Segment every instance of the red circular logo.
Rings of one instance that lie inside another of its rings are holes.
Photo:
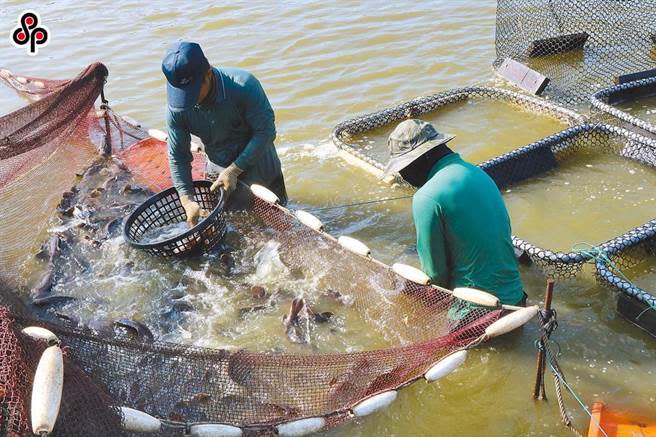
[[[14,43],[19,46],[28,45],[29,50],[28,54],[33,55],[37,53],[37,46],[46,44],[48,39],[48,29],[44,26],[39,26],[39,20],[38,15],[34,12],[26,11],[19,17],[18,24],[19,24],[13,31],[11,36]]]

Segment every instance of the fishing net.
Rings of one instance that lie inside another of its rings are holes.
[[[279,245],[280,260],[296,275],[315,279],[317,291],[330,291],[332,295],[346,297],[368,328],[377,333],[390,347],[342,353],[269,353],[227,349],[210,349],[98,332],[88,327],[65,323],[22,303],[13,287],[0,289],[0,410],[0,427],[5,435],[30,435],[29,410],[31,384],[37,362],[46,344],[21,334],[22,327],[37,325],[45,327],[59,336],[65,353],[65,380],[62,403],[54,434],[59,436],[122,435],[121,424],[125,418],[119,407],[132,407],[162,419],[165,425],[159,435],[183,435],[199,423],[221,423],[239,427],[248,435],[273,434],[280,431],[279,424],[303,418],[322,417],[320,429],[328,429],[354,417],[354,407],[376,394],[390,393],[422,377],[431,366],[456,350],[471,348],[485,340],[485,328],[502,316],[503,309],[472,306],[455,297],[450,291],[409,281],[375,259],[348,251],[327,233],[303,225],[289,210],[250,194],[250,209],[227,217],[239,234],[260,234]],[[52,91],[17,113],[19,118],[28,113],[31,129],[40,129],[39,120],[46,120],[55,128],[60,120],[42,103],[61,98],[60,117],[78,121],[78,125],[101,132],[101,150],[107,153],[109,144],[116,156],[100,158],[77,177],[78,184],[62,195],[58,191],[54,196],[59,203],[59,213],[76,219],[77,211],[66,202],[83,195],[100,204],[109,191],[145,196],[151,192],[142,190],[137,176],[143,168],[142,181],[153,190],[170,179],[164,168],[166,153],[146,153],[152,163],[133,158],[127,151],[154,145],[137,123],[125,120],[106,108],[97,116],[91,110],[100,90],[96,87],[69,102],[63,98],[87,82],[74,80],[70,82],[52,82]],[[37,140],[26,134],[26,145],[15,136],[9,160],[42,147],[56,148],[71,143],[76,135],[62,131],[41,146],[35,146]],[[90,248],[101,243],[102,233],[109,233],[115,220],[100,209],[98,226],[75,227],[89,233]],[[81,187],[86,180],[104,174],[109,183],[85,192]],[[127,195],[124,203],[109,205],[114,214],[124,213],[136,199]],[[106,75],[105,67],[95,66],[81,76],[87,80]],[[19,124],[11,113],[3,118],[3,128]],[[17,275],[4,263],[1,272],[6,278]],[[61,250],[54,244],[51,256],[57,257]],[[88,132],[78,136],[92,145]],[[10,78],[8,83],[26,85]],[[22,178],[14,175],[11,185]],[[43,118],[38,117],[39,110],[46,111]],[[72,113],[85,115],[74,119]]]
[[[100,94],[108,72],[104,65],[97,63],[86,67],[76,78],[69,80],[53,80],[15,75],[4,69],[0,70],[0,80],[13,88],[33,103],[0,118],[0,202],[3,206],[3,212],[0,216],[0,226],[4,230],[0,235],[0,263],[4,267],[0,273],[6,280],[15,280],[18,268],[26,256],[43,237],[51,214],[64,191],[68,190],[75,182],[76,176],[97,154],[97,150],[119,150],[132,144],[145,136],[142,131],[133,129],[130,124],[108,110],[95,111],[94,104]]]
[[[586,100],[599,89],[613,84],[619,76],[656,68],[656,58],[653,51],[656,41],[656,2],[652,0],[607,1],[599,0],[499,0],[497,5],[496,38],[497,59],[493,65],[498,69],[506,58],[511,58],[552,79],[544,93],[561,102],[572,104]]]
[[[614,106],[620,103],[631,101],[635,104],[639,104],[640,99],[656,95],[656,78],[647,78],[611,86],[598,91],[590,97],[592,112],[593,116],[600,121],[606,122],[619,123],[628,129],[641,131],[650,135],[656,135],[656,127],[650,122],[640,118]]]
[[[484,87],[469,87],[454,89],[423,97],[416,98],[393,107],[357,117],[338,124],[333,130],[332,137],[334,144],[342,151],[342,155],[347,161],[364,168],[376,175],[382,174],[386,164],[372,148],[356,140],[357,136],[374,130],[383,126],[396,124],[404,120],[445,109],[458,102],[469,101],[490,101],[513,105],[531,113],[557,118],[569,125],[573,125],[583,122],[584,117],[577,113],[541,99],[498,88]]]
[[[460,302],[449,293],[434,287],[417,285],[398,276],[386,266],[343,249],[328,235],[316,232],[297,222],[290,213],[275,205],[253,198],[253,219],[261,222],[261,231],[280,244],[281,259],[290,268],[304,269],[304,275],[323,275],[321,284],[351,298],[359,313],[377,329],[374,321],[386,321],[382,334],[393,338],[402,334],[405,345],[388,349],[350,353],[293,355],[205,349],[161,342],[145,343],[95,336],[81,330],[22,319],[15,321],[13,331],[20,343],[24,339],[15,330],[36,323],[53,331],[67,348],[71,361],[93,379],[112,399],[111,406],[129,406],[170,421],[178,425],[196,422],[219,422],[268,433],[279,423],[306,417],[324,417],[328,428],[352,417],[351,409],[362,400],[376,394],[397,389],[423,376],[430,366],[453,351],[467,347],[479,340],[487,326],[499,317],[501,311],[476,308],[456,323],[448,318],[447,311]],[[79,420],[78,414],[67,415],[64,408],[57,425]],[[162,435],[182,435],[182,429],[171,428]],[[75,400],[65,387],[64,403]],[[88,435],[96,435],[94,425],[86,423]],[[313,270],[326,265],[331,265],[329,270]],[[20,389],[29,391],[29,380]],[[22,343],[21,349],[30,348],[30,343]],[[57,435],[87,435],[63,432]],[[25,420],[12,419],[25,426]]]

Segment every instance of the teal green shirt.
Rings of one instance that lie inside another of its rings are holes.
[[[494,181],[480,168],[464,161],[454,152],[442,158],[434,165],[429,174],[429,179],[413,196],[413,215],[417,237],[417,248],[422,268],[435,284],[446,288],[469,287],[480,289],[496,295],[504,304],[517,304],[523,297],[523,288],[511,240],[511,226],[509,216],[501,195]]]
[[[205,105],[197,105],[190,109],[181,111],[167,109],[168,147],[168,157],[173,183],[180,194],[189,195],[193,194],[191,166],[193,156],[190,149],[191,134],[198,136],[204,144],[205,152],[209,160],[216,164],[226,167],[234,162],[245,173],[239,178],[248,184],[257,183],[267,186],[281,174],[280,162],[273,143],[276,136],[274,112],[262,87],[257,79],[249,72],[234,68],[213,69],[215,76],[215,97],[212,103]]]

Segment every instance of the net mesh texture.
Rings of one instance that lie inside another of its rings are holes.
[[[125,406],[144,411],[167,422],[160,435],[182,435],[189,423],[223,423],[241,427],[247,435],[274,434],[276,424],[307,417],[324,417],[328,429],[353,417],[352,407],[377,393],[398,389],[421,377],[433,364],[456,350],[471,347],[482,341],[485,328],[500,317],[504,310],[476,307],[456,323],[448,318],[448,310],[463,303],[448,291],[407,281],[379,261],[344,250],[332,236],[301,224],[289,210],[252,196],[250,213],[230,218],[237,228],[245,221],[256,223],[255,230],[280,243],[280,256],[287,267],[303,269],[305,275],[322,275],[321,285],[353,297],[353,304],[365,322],[385,320],[384,328],[373,324],[394,347],[349,353],[315,354],[257,353],[244,350],[220,350],[97,334],[87,328],[62,323],[27,309],[15,293],[16,272],[4,266],[0,302],[3,307],[0,315],[0,427],[6,435],[30,435],[29,408],[32,377],[45,343],[33,340],[20,332],[26,326],[44,326],[60,338],[65,354],[65,379],[62,404],[54,436],[120,435],[123,417],[118,407]],[[66,200],[82,194],[79,188],[89,176],[114,172],[97,196],[128,187],[143,197],[162,186],[170,185],[170,177],[165,170],[166,154],[152,152],[153,145],[162,153],[166,143],[151,138],[135,123],[120,117],[106,107],[98,115],[92,108],[107,70],[97,63],[73,81],[46,81],[35,78],[19,80],[4,72],[3,79],[23,93],[36,86],[38,100],[14,114],[3,116],[0,137],[12,139],[4,144],[7,164],[2,159],[0,166],[10,177],[3,188],[12,187],[41,167],[18,167],[12,164],[21,152],[48,155],[77,141],[106,152],[109,144],[116,156],[99,158],[76,178],[78,184],[57,198],[60,213],[68,213]],[[45,120],[52,126],[64,126],[56,115],[70,119],[58,134],[40,142],[30,133],[41,129]],[[135,205],[135,199],[128,196],[125,203],[112,205],[113,214],[123,214]],[[131,159],[130,150],[139,155],[145,143],[154,162]],[[103,216],[104,224],[112,223],[112,216]],[[109,232],[108,226],[90,232]],[[2,238],[18,238],[19,233]],[[53,113],[55,103],[62,107]],[[322,265],[331,268],[314,271]],[[147,182],[143,191],[139,181]],[[51,87],[51,93],[39,91]]]
[[[585,122],[585,117],[578,113],[542,99],[503,89],[490,87],[468,87],[453,89],[403,102],[395,106],[347,120],[337,125],[332,132],[332,140],[337,147],[355,160],[359,161],[357,164],[367,167],[374,173],[384,170],[386,163],[381,161],[365,148],[353,140],[355,136],[383,126],[394,124],[410,118],[415,118],[423,114],[434,112],[458,102],[469,100],[477,101],[485,100],[514,105],[526,111],[537,114],[556,118],[571,126]]]
[[[614,84],[619,76],[656,68],[656,58],[654,49],[656,42],[656,0],[634,0],[618,1],[592,0],[499,0],[497,6],[496,35],[496,46],[497,58],[494,65],[498,69],[506,58],[511,58],[541,73],[551,80],[545,91],[546,95],[560,102],[572,105],[585,101],[596,91]]]
[[[591,111],[594,119],[602,122],[617,123],[628,129],[650,136],[656,135],[656,127],[651,123],[615,106],[619,103],[638,100],[656,95],[656,77],[652,77],[611,86],[600,90],[593,94],[590,99],[591,105]]]

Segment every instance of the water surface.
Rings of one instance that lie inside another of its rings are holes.
[[[282,160],[292,207],[315,208],[412,193],[391,188],[339,159],[328,133],[342,120],[417,97],[460,86],[499,84],[493,77],[495,1],[466,2],[437,0],[412,2],[295,1],[278,4],[260,1],[236,1],[224,6],[165,0],[149,3],[124,0],[83,4],[66,0],[38,5],[38,11],[52,33],[51,43],[33,59],[7,43],[0,44],[0,63],[14,71],[33,76],[64,78],[75,76],[86,64],[100,59],[110,68],[107,95],[114,109],[151,127],[163,128],[165,96],[160,64],[165,48],[179,39],[200,41],[213,65],[242,67],[253,72],[261,81],[276,112],[278,135],[276,142]],[[530,400],[534,371],[536,326],[532,324],[513,336],[478,348],[459,372],[434,385],[420,383],[402,391],[398,401],[387,410],[332,432],[336,435],[472,435],[517,436],[570,435],[561,425],[555,402],[534,403]],[[587,274],[576,280],[557,283],[555,301],[561,324],[555,336],[562,351],[561,363],[571,383],[588,403],[598,400],[643,412],[656,410],[654,359],[656,355],[655,341],[620,318],[615,311],[614,295]],[[527,190],[518,213],[510,199],[514,227],[535,233],[536,240],[564,247],[577,240],[593,240],[643,220],[644,204],[635,209],[631,204],[648,197],[614,199],[603,191],[607,186],[616,197],[625,184],[652,192],[656,186],[651,176],[631,175],[628,166],[616,182],[592,169],[571,173],[571,190],[556,186],[566,180],[550,181]],[[475,162],[561,129],[560,123],[493,106],[464,104],[434,119],[446,130],[458,134],[453,147]],[[376,257],[388,262],[403,260],[417,265],[409,199],[386,203],[317,211],[331,233],[353,235],[369,244]],[[223,307],[235,312],[241,304],[228,296],[232,291],[215,288],[195,297],[200,316],[194,322],[198,328],[178,332],[180,341],[215,345],[223,341],[216,327]],[[4,209],[0,221],[3,231],[45,239],[51,223],[44,213],[26,213],[13,202],[21,194],[4,192],[0,197]],[[61,165],[86,152],[70,147],[54,158],[56,163],[33,180],[47,179],[52,190],[32,189],[29,205],[56,205],[61,191],[73,184],[74,176],[60,172]],[[126,283],[115,289],[117,278],[110,273],[111,282],[96,288],[112,309],[132,309],[169,291]],[[276,325],[223,325],[246,345],[262,332],[280,333],[276,314]],[[540,302],[545,279],[536,268],[522,268],[522,274],[531,303]],[[0,10],[0,36],[6,38],[25,2],[8,0]],[[33,277],[33,263],[24,264],[30,254],[8,247],[2,262],[23,269],[24,279]],[[353,337],[360,346],[380,344],[380,335],[374,327]],[[20,106],[24,102],[6,90],[0,92],[3,114]],[[575,409],[575,425],[584,430],[588,420]],[[137,255],[119,248],[125,243],[115,242],[126,262]],[[596,216],[588,214],[591,202],[585,202],[594,191]],[[603,161],[591,163],[609,169],[616,163]],[[575,214],[577,219],[568,222],[567,215]],[[151,308],[143,305],[144,317]],[[344,343],[331,345],[338,351]],[[598,217],[612,221],[600,224]]]

